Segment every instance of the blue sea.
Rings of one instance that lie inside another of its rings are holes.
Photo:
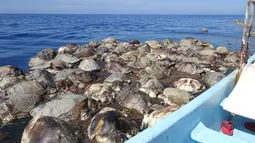
[[[240,48],[243,27],[239,26],[234,23],[234,20],[243,20],[245,16],[239,15],[214,16],[210,15],[52,15],[30,14],[0,14],[0,66],[9,64],[17,66],[25,70],[28,68],[28,62],[31,57],[44,48],[52,48],[57,49],[61,46],[70,43],[77,43],[82,45],[92,40],[100,40],[107,37],[114,37],[122,41],[127,42],[133,39],[137,39],[141,42],[148,40],[156,39],[157,40],[170,39],[174,41],[178,41],[186,37],[194,37],[200,40],[210,42],[216,47],[222,45],[234,50],[239,50]],[[208,29],[209,33],[202,33],[199,31],[203,28]],[[253,48],[251,52],[255,52]]]

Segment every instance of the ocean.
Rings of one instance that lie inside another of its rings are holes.
[[[122,41],[128,42],[133,39],[137,39],[141,42],[145,42],[147,40],[157,40],[170,39],[174,41],[179,41],[187,37],[194,37],[202,41],[206,41],[211,43],[216,47],[222,45],[227,47],[232,50],[239,50],[240,48],[243,27],[239,26],[234,23],[234,20],[243,20],[245,16],[239,15],[62,15],[26,14],[0,14],[0,66],[5,65],[14,65],[24,70],[28,69],[29,58],[33,57],[38,52],[45,48],[50,48],[57,49],[61,46],[65,45],[69,43],[85,44],[92,40],[101,40],[107,37],[114,37]],[[199,31],[203,28],[208,29],[208,33],[202,33]],[[253,48],[251,52],[255,51]]]

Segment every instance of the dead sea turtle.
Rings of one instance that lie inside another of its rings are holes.
[[[56,86],[54,80],[54,76],[46,70],[44,69],[37,69],[33,71],[27,78],[27,79],[31,80],[35,80],[39,82],[45,89],[55,88]]]
[[[113,61],[118,61],[118,57],[117,54],[113,53],[105,53],[102,55],[102,59],[100,60],[105,61],[103,62],[107,64]]]
[[[61,46],[58,50],[59,55],[60,54],[64,54],[67,53],[71,54],[75,51],[71,48],[66,46]]]
[[[120,62],[114,61],[112,61],[106,64],[106,68],[109,73],[122,73],[124,74],[129,73],[131,72],[129,68],[124,64]]]
[[[120,41],[112,37],[108,37],[100,41],[101,44],[102,42],[103,44],[108,43],[120,43]]]
[[[180,107],[176,105],[173,105],[169,106],[162,108],[158,110],[153,111],[151,114],[145,114],[142,122],[142,129],[149,127],[153,127],[156,124],[161,120],[165,118],[166,117],[180,108]]]
[[[151,97],[152,98],[156,98],[158,94],[160,94],[163,90],[163,85],[159,82],[157,78],[153,76],[149,76],[145,77],[142,77],[139,81],[139,82],[141,86],[139,89],[141,91],[145,93]]]
[[[224,46],[220,46],[216,48],[216,51],[218,54],[225,55],[229,53],[229,50]]]
[[[50,117],[44,116],[45,117],[35,118],[31,119],[27,126],[25,128],[22,136],[21,143],[41,143],[45,142],[52,143],[82,143],[80,142],[86,143],[90,143],[90,141],[83,132],[74,125],[67,122],[54,117]]]
[[[24,72],[18,68],[14,66],[10,65],[5,65],[7,66],[1,66],[0,69],[0,78],[2,78],[7,75],[10,75],[18,77],[23,77],[24,76]]]
[[[115,91],[120,91],[122,88],[123,87],[126,85],[127,85],[131,82],[125,74],[119,73],[114,73],[112,74],[104,80],[104,84],[109,86]]]
[[[80,63],[78,68],[83,70],[86,71],[97,71],[101,70],[100,66],[92,59],[83,59],[85,60],[81,61],[81,63]]]
[[[224,64],[228,66],[238,66],[238,65],[240,61],[240,57],[239,53],[235,52],[231,52],[227,54],[224,60],[225,63]]]
[[[41,97],[46,91],[39,82],[33,81],[23,81],[21,82],[16,84],[11,87],[7,90],[7,94],[9,98],[12,102],[14,106],[15,109],[21,112],[26,112],[30,110],[39,102]]]
[[[105,107],[98,113],[92,118],[90,124],[88,128],[88,135],[91,140],[96,139],[97,142],[102,143],[122,143],[138,133],[139,129],[137,125],[122,114],[118,111],[114,109],[109,107]]]
[[[188,78],[183,78],[179,79],[178,81],[176,81],[173,83],[175,87],[179,88],[178,89],[186,91],[192,93],[196,93],[200,92],[205,89],[205,86],[203,85],[198,81],[194,79]]]
[[[186,73],[193,75],[195,74],[199,74],[205,71],[204,69],[200,67],[193,63],[187,62],[182,62],[178,64],[176,64],[175,68],[176,66],[177,71],[183,72]]]
[[[92,48],[80,48],[76,50],[75,55],[76,56],[79,58],[82,58],[91,57],[95,54],[94,53],[91,49]]]
[[[0,78],[0,91],[5,89],[19,82],[21,80],[15,76],[9,75],[7,75],[2,78]]]
[[[203,79],[205,82],[206,83],[210,86],[212,86],[219,82],[220,81],[224,78],[225,78],[225,75],[221,74],[223,73],[213,72],[207,72],[203,77]]]
[[[39,69],[45,69],[52,74],[55,74],[62,70],[66,68],[66,63],[64,61],[53,59],[54,60],[47,61],[41,64],[31,67],[32,70]]]
[[[46,61],[48,61],[54,59],[57,54],[58,53],[53,50],[54,49],[49,48],[47,49],[45,49],[39,52],[36,57],[38,57],[43,60]]]
[[[77,105],[81,106],[82,102],[86,99],[85,98],[83,95],[79,95],[70,93],[65,93],[67,94],[63,94],[58,98],[52,100],[40,105],[33,109],[29,112],[32,117],[38,117],[47,116],[58,117],[66,120],[67,121],[72,119],[75,117],[69,116],[63,116],[63,114],[67,113],[70,111]],[[81,109],[80,110],[81,112]]]
[[[158,41],[154,40],[152,40],[144,42],[149,46],[154,49],[158,49],[162,47],[162,46]]]
[[[98,83],[90,85],[87,87],[86,87],[84,95],[97,101],[101,101],[103,103],[110,102],[114,99],[113,98],[111,87],[108,86],[104,84]]]
[[[159,95],[158,98],[163,100],[166,104],[171,105],[176,104],[180,106],[187,103],[192,99],[191,95],[187,92],[179,89],[177,88],[166,88],[165,90],[164,88],[163,94]]]
[[[13,119],[14,121],[16,117],[15,116],[14,110],[14,106],[11,101],[12,100],[7,99],[9,98],[7,97],[0,96],[0,110],[1,108],[0,113],[0,123],[9,123],[13,121]]]
[[[71,68],[72,67],[76,64],[80,62],[80,59],[73,55],[65,53],[66,54],[59,54],[54,58],[57,60],[59,60],[65,62],[67,67]]]
[[[148,113],[150,110],[147,105],[147,103],[145,99],[138,91],[134,91],[135,89],[129,86],[127,86],[125,87],[117,93],[116,99],[117,103],[118,103],[124,107],[130,109],[134,109],[141,113],[141,114]]]

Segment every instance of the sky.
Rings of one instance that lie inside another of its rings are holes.
[[[245,10],[246,0],[1,0],[0,5],[0,13],[16,13],[57,14],[202,14],[223,15],[227,15],[244,14]]]

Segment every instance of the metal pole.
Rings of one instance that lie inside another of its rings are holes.
[[[240,75],[242,71],[243,59],[244,53],[244,49],[246,42],[247,29],[248,17],[249,12],[250,8],[250,2],[252,1],[248,0],[247,0],[246,13],[245,15],[244,26],[242,38],[240,56],[240,62],[237,75],[236,74],[236,79],[235,84],[238,82]]]
[[[252,3],[251,16],[249,30],[248,34],[248,38],[246,51],[246,55],[245,66],[247,64],[249,57],[250,48],[252,35],[251,34],[253,26],[254,18],[254,9],[255,3],[253,0]]]

